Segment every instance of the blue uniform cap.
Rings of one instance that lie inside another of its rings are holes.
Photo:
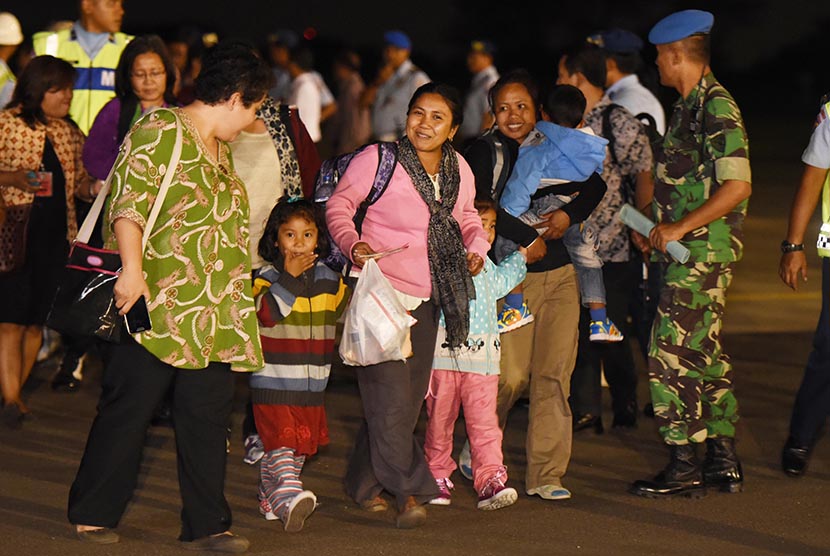
[[[658,22],[651,30],[648,37],[649,42],[656,45],[675,42],[697,34],[704,34],[709,33],[714,23],[714,17],[712,13],[700,10],[684,10],[669,15]]]
[[[638,35],[626,30],[616,28],[605,31],[602,31],[589,36],[586,41],[595,45],[611,53],[620,54],[629,54],[639,52],[643,46],[643,41]]]
[[[496,53],[496,47],[492,42],[485,40],[473,40],[470,45],[470,52],[477,52],[492,56]]]
[[[300,42],[300,36],[295,32],[288,29],[278,29],[268,35],[267,42],[271,44],[283,46],[291,50],[292,50],[298,46]]]
[[[411,50],[412,44],[410,38],[404,32],[397,30],[392,30],[384,33],[383,37],[385,44],[393,46],[402,49]]]

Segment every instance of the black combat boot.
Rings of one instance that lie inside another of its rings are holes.
[[[706,439],[706,455],[703,465],[703,478],[706,486],[716,488],[722,492],[737,493],[742,491],[743,481],[742,469],[734,447],[734,438],[724,437],[716,437]]]
[[[629,493],[649,498],[658,498],[680,496],[692,498],[700,498],[706,495],[706,488],[704,483],[700,464],[697,459],[694,444],[670,445],[670,461],[666,468],[662,471],[652,480],[643,480],[635,481],[629,489]]]

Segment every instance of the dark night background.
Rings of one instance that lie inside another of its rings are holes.
[[[558,54],[564,47],[601,28],[625,27],[644,36],[656,21],[675,10],[689,8],[708,9],[715,14],[712,64],[716,75],[732,92],[744,112],[750,128],[754,119],[783,116],[792,118],[797,143],[804,145],[821,95],[830,90],[830,74],[824,55],[828,50],[827,29],[830,25],[830,3],[807,0],[634,1],[582,0],[567,2],[531,0],[499,2],[476,0],[421,0],[414,2],[387,0],[359,0],[351,2],[326,0],[275,1],[125,0],[125,33],[167,32],[182,24],[195,24],[208,31],[261,43],[268,32],[281,28],[316,30],[316,38],[309,43],[316,54],[317,67],[328,79],[331,56],[340,48],[350,45],[363,55],[365,76],[371,79],[378,61],[379,42],[384,29],[399,28],[409,33],[414,43],[412,59],[436,80],[444,80],[465,89],[469,81],[464,59],[469,40],[487,37],[499,46],[496,64],[502,71],[514,67],[529,67],[545,85],[553,82]],[[54,21],[77,18],[77,0],[26,1],[11,0],[1,7],[18,15],[27,37]],[[663,89],[660,96],[667,106],[674,100],[674,92]],[[648,45],[643,55],[651,65],[654,49]]]

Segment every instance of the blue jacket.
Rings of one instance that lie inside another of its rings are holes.
[[[584,133],[576,129],[567,128],[548,122],[538,122],[533,136],[520,147],[519,154],[512,173],[506,184],[500,203],[502,208],[512,215],[517,217],[527,211],[530,206],[532,196],[538,188],[543,178],[558,179],[569,182],[582,182],[588,179],[593,172],[601,173],[606,154],[607,139]]]

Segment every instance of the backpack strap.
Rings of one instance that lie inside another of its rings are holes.
[[[369,207],[375,203],[383,194],[388,187],[397,162],[397,144],[393,142],[378,142],[378,164],[372,186],[369,193],[359,206],[353,219],[357,231],[359,235],[362,233],[362,224]]]
[[[496,134],[493,127],[480,137],[490,148],[491,156],[491,164],[493,169],[490,187],[490,193],[493,200],[499,200],[506,184],[510,171],[511,162],[508,150],[503,141]]]
[[[608,148],[611,155],[612,161],[616,166],[619,163],[616,152],[615,145],[615,138],[611,121],[612,112],[622,106],[612,103],[607,106],[602,115],[602,137],[609,141]]]
[[[634,117],[641,122],[645,126],[655,131],[657,130],[657,126],[656,121],[652,115],[647,112],[641,112]]]

